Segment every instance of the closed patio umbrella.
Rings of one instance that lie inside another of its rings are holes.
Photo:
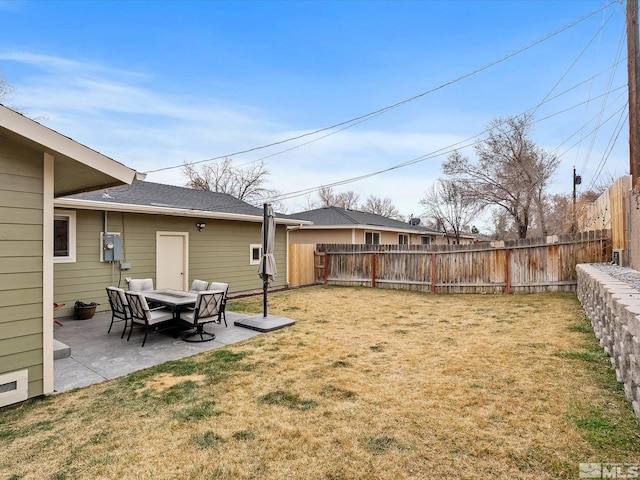
[[[262,332],[268,332],[296,324],[294,320],[276,315],[269,315],[267,312],[267,293],[269,282],[274,280],[277,273],[276,264],[274,252],[276,228],[275,215],[272,207],[268,204],[264,204],[264,211],[262,233],[262,256],[260,260],[257,272],[263,281],[263,315],[245,317],[234,321],[234,325],[252,329]]]
[[[269,281],[273,281],[277,273],[276,261],[273,254],[275,239],[275,215],[271,204],[264,204],[264,213],[262,231],[262,256],[258,268],[258,273],[263,282],[263,316],[267,318],[267,292]]]

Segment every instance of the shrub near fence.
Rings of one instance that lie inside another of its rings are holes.
[[[491,242],[468,245],[351,245],[319,244],[315,253],[320,258],[315,263],[324,267],[317,271],[317,281],[328,284],[416,290],[438,293],[519,293],[557,291],[575,291],[577,282],[575,266],[579,263],[599,263],[611,260],[611,248],[608,230],[505,242]]]

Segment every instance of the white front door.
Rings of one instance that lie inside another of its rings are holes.
[[[188,290],[188,241],[189,237],[187,232],[157,232],[156,243],[156,288],[170,288],[180,290]]]

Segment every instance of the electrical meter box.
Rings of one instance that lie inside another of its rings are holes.
[[[122,242],[120,233],[102,233],[102,261],[106,262],[117,261],[122,260]]]

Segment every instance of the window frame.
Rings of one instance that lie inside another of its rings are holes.
[[[381,237],[380,232],[372,231],[365,231],[364,234],[364,243],[368,245],[380,245],[380,243]],[[367,242],[367,235],[371,235],[373,241],[375,237],[377,237],[377,242]]]
[[[76,234],[77,230],[76,226],[77,222],[76,216],[76,212],[71,210],[62,210],[54,209],[54,222],[53,233],[54,237],[52,246],[53,250],[52,253],[53,263],[76,263]],[[68,255],[64,256],[55,256],[55,221],[58,217],[67,217],[68,225],[67,238],[68,244]]]
[[[258,265],[260,264],[260,260],[262,257],[262,244],[250,244],[249,255],[249,264],[252,265]],[[258,258],[256,261],[253,254],[256,249],[258,250]]]
[[[423,235],[419,238],[421,238],[421,245],[431,245],[433,241],[432,237],[425,235]],[[426,239],[426,243],[425,241]]]
[[[399,235],[398,233],[398,244],[401,245],[410,245],[410,235],[408,234],[404,234],[400,233]],[[400,240],[405,240],[404,242]]]

